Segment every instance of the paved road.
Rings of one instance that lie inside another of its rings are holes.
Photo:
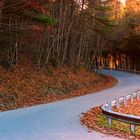
[[[89,108],[97,106],[107,102],[117,97],[119,97],[123,95],[126,95],[140,88],[140,75],[138,75],[122,72],[118,72],[112,71],[111,74],[116,77],[119,81],[118,85],[113,88],[92,94],[67,100],[60,101],[52,103],[46,105],[42,105],[24,109],[22,109],[11,111],[0,113],[0,140],[119,140],[119,138],[117,138],[99,133],[95,132],[91,133],[88,133],[86,128],[85,127],[80,125],[79,121],[81,113],[87,111]],[[107,71],[105,71],[105,73],[110,73]]]

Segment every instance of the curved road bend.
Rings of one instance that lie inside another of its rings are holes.
[[[80,121],[79,123],[81,113],[86,111],[93,107],[100,105],[123,95],[127,95],[132,92],[140,88],[140,75],[132,74],[124,72],[112,71],[111,75],[115,76],[119,81],[118,85],[112,88],[92,94],[71,99],[64,100],[51,103],[43,105],[36,106],[28,108],[11,111],[3,112],[0,113],[0,140],[120,140],[112,136],[108,136],[97,132],[88,133],[86,127],[80,125]],[[109,73],[109,71],[104,71],[104,73]]]

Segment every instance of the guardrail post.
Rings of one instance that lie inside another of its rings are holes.
[[[112,103],[110,101],[108,104],[108,109],[111,110],[112,110]],[[112,120],[113,119],[109,118],[108,119],[109,126],[113,125],[112,124]]]
[[[108,119],[109,126],[113,125],[112,124],[112,120],[113,119],[109,118]]]
[[[120,109],[120,105],[119,98],[117,98],[116,101],[116,105],[117,109]]]
[[[138,92],[137,95],[137,99],[140,100],[140,94]]]
[[[108,103],[105,107],[105,109],[109,110],[109,108]]]
[[[127,100],[125,95],[124,97],[124,104],[126,107],[127,104]]]
[[[134,93],[130,94],[130,97],[132,103],[133,101],[133,94]]]
[[[111,110],[112,110],[112,103],[110,101],[108,104],[108,109]]]
[[[131,133],[135,133],[135,128],[137,127],[133,124],[130,124],[130,129]]]

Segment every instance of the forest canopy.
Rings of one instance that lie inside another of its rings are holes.
[[[102,63],[102,58],[104,54],[108,54],[112,53],[114,55],[116,51],[126,53],[128,54],[132,52],[136,53],[140,52],[140,0],[126,0],[125,4],[118,0],[48,0],[0,0],[0,54],[1,52],[0,61],[2,66],[3,64],[5,68],[9,69],[20,63],[20,58],[24,56],[25,54],[29,56],[38,70],[43,70],[47,66],[52,65],[56,67],[62,66],[66,64],[72,67],[77,67],[82,66],[88,70],[92,70],[99,67]]]

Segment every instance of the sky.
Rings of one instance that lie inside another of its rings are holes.
[[[121,4],[125,4],[126,0],[119,0],[123,3]]]

